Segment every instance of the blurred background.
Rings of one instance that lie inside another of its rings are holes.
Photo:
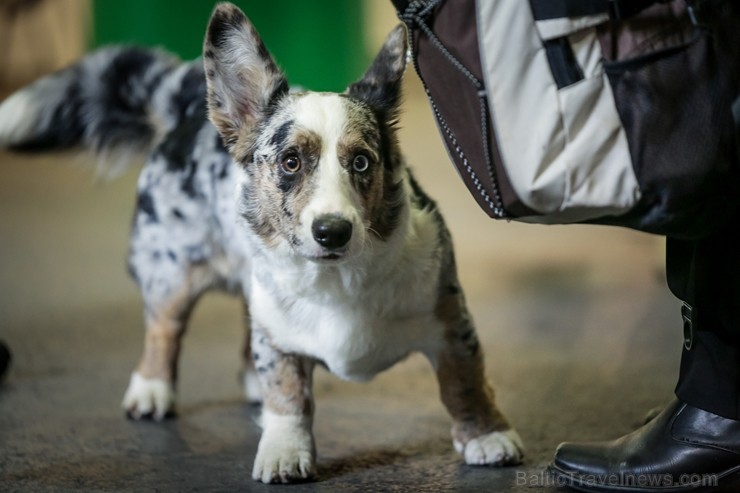
[[[637,425],[649,408],[665,404],[671,396],[682,342],[678,304],[664,285],[662,241],[656,237],[623,229],[594,226],[547,227],[492,221],[477,207],[449,162],[415,72],[407,71],[401,123],[401,144],[421,184],[438,202],[454,236],[461,280],[487,357],[487,367],[501,405],[528,445],[528,460],[522,468],[499,471],[462,467],[449,442],[448,418],[437,396],[436,382],[427,362],[416,355],[367,384],[342,382],[320,370],[315,377],[320,483],[295,487],[290,491],[530,491],[560,440],[615,438]],[[137,171],[132,169],[113,182],[97,182],[84,159],[70,154],[20,155],[0,151],[0,337],[13,351],[13,366],[0,387],[0,491],[234,491],[263,491],[248,478],[259,432],[237,382],[242,335],[240,303],[223,295],[208,295],[195,311],[183,351],[179,387],[179,419],[158,425],[125,421],[118,405],[142,345],[141,301],[124,268]],[[198,56],[212,0],[0,0],[0,97],[43,74],[67,65],[97,45],[122,42],[161,46],[187,59]],[[293,83],[319,90],[341,90],[361,75],[397,18],[388,0],[238,0]],[[522,470],[531,481],[520,483]],[[540,484],[538,491],[556,491]]]
[[[0,87],[6,92],[44,73],[66,66],[89,48],[115,43],[128,43],[162,47],[177,54],[183,59],[192,59],[200,56],[206,24],[215,2],[208,0],[128,0],[124,2],[105,0],[0,0],[0,75]],[[315,2],[300,0],[256,1],[241,0],[233,2],[248,12],[253,23],[259,27],[264,41],[286,72],[292,83],[311,88],[339,91],[351,80],[363,72],[372,55],[370,49],[378,45],[396,21],[388,2],[368,0],[322,0]],[[332,53],[327,57],[316,57],[315,53]]]

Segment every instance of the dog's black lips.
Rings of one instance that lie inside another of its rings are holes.
[[[328,253],[330,254],[316,256],[312,257],[308,257],[310,260],[321,263],[332,263],[339,260],[343,257],[341,254],[333,253]]]

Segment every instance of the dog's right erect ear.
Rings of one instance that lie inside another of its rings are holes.
[[[253,26],[239,8],[229,3],[220,3],[212,13],[204,43],[203,57],[207,83],[207,94],[209,118],[221,135],[226,146],[237,160],[244,160],[249,144],[243,142],[263,116],[269,104],[289,91],[287,81],[269,53]]]

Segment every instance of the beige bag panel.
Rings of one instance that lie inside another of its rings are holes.
[[[601,50],[593,27],[604,19],[582,18],[559,24],[551,22],[535,23],[528,0],[477,0],[479,42],[487,94],[501,154],[513,188],[525,204],[536,211],[549,215],[548,222],[556,218],[564,222],[581,221],[605,215],[625,213],[640,199],[639,186],[633,169],[625,134],[615,107],[611,90],[601,65]],[[584,79],[558,91],[542,41],[543,32],[548,36],[567,33],[576,58],[584,73]]]

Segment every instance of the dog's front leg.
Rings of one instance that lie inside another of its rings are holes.
[[[311,387],[312,381],[313,362],[309,358],[283,353],[272,346],[268,335],[257,327],[253,327],[252,336],[253,358],[263,391],[262,433],[253,469],[253,479],[268,483],[286,483],[310,479],[315,473],[315,444],[312,432],[314,406]]]
[[[453,419],[452,436],[455,449],[464,456],[466,463],[472,465],[507,465],[521,462],[523,455],[523,446],[520,438],[496,406],[493,391],[485,376],[484,359],[470,316],[467,311],[463,297],[461,293],[446,296],[439,300],[436,316],[445,324],[444,339],[440,349],[429,357],[435,367],[440,388],[441,398]]]

